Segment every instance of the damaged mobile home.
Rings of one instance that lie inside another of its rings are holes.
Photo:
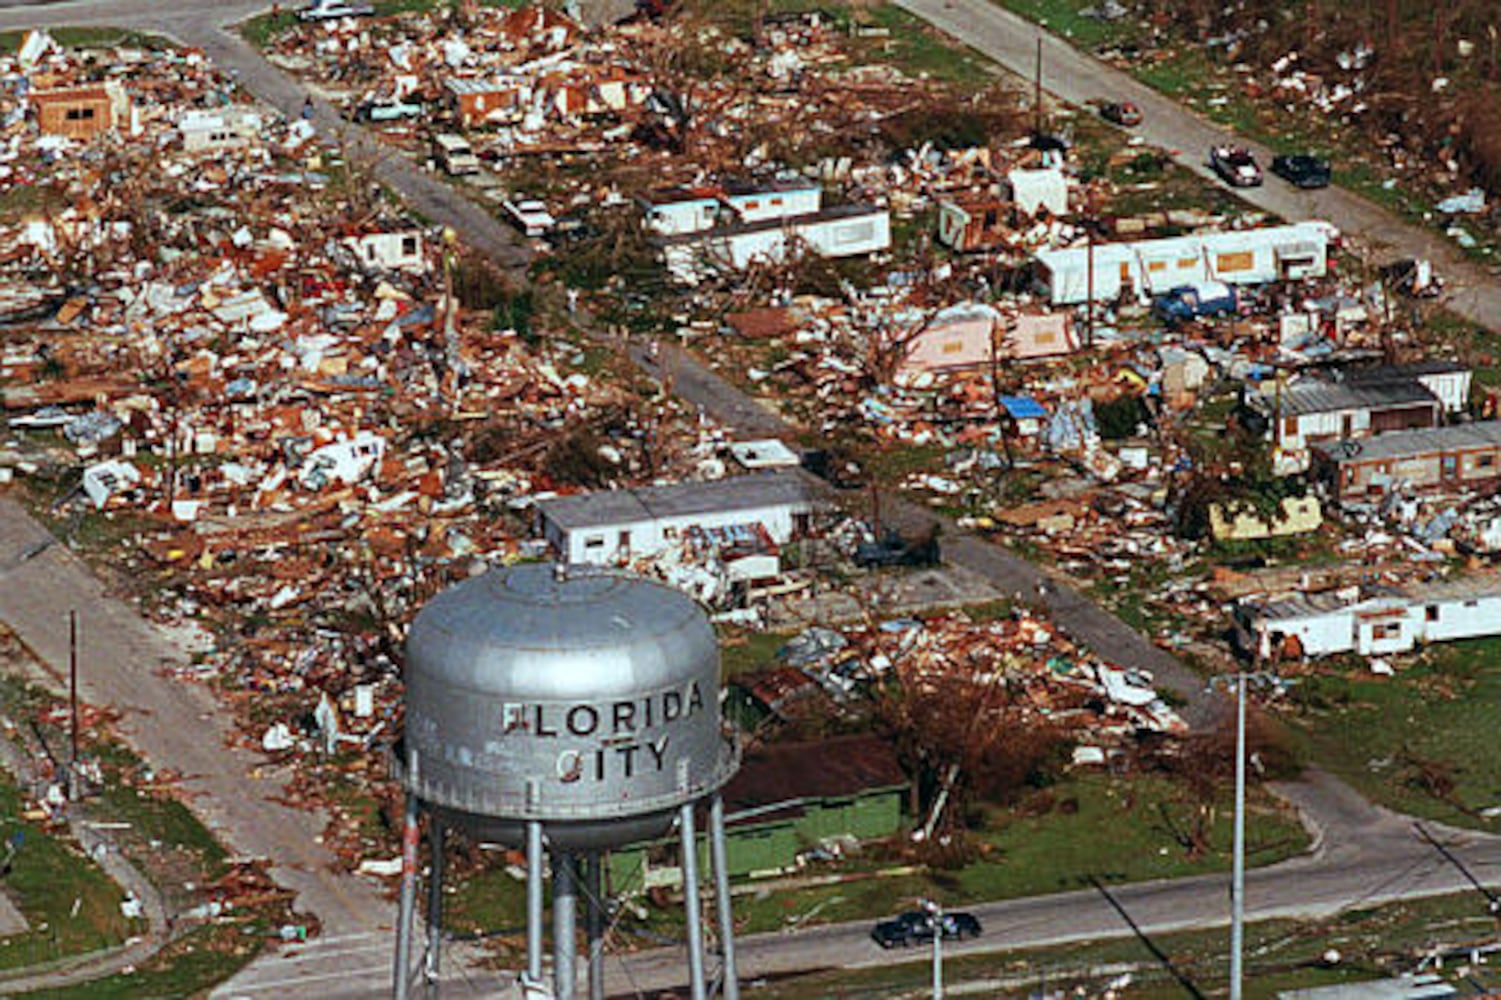
[[[1035,255],[1037,284],[1054,306],[1084,304],[1092,293],[1095,301],[1113,301],[1122,297],[1144,299],[1182,285],[1214,280],[1238,286],[1323,277],[1327,271],[1329,248],[1337,231],[1322,221],[1307,221],[1289,225],[1145,240],[1039,250]],[[1090,274],[1091,259],[1093,266],[1092,288]]]
[[[1344,653],[1383,655],[1407,652],[1422,644],[1459,640],[1501,634],[1501,579],[1472,578],[1392,587],[1349,588],[1317,594],[1300,594],[1273,600],[1245,600],[1236,609],[1236,638],[1241,650],[1258,659],[1294,660]]]

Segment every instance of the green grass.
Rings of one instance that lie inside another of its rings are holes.
[[[978,834],[985,855],[961,869],[876,877],[870,860],[852,859],[843,870],[860,878],[837,884],[737,898],[737,919],[746,923],[748,932],[778,930],[816,910],[815,923],[878,917],[925,895],[954,906],[1079,889],[1091,875],[1109,884],[1228,870],[1232,811],[1225,805],[1218,809],[1210,837],[1211,849],[1199,858],[1187,857],[1172,829],[1185,823],[1192,808],[1168,779],[1147,775],[1119,779],[1097,774],[1078,774],[1034,797],[1033,809],[989,810],[989,828]],[[1267,864],[1294,855],[1306,846],[1306,835],[1289,812],[1257,794],[1246,825],[1251,864]]]
[[[247,935],[240,925],[201,926],[188,932],[133,970],[75,986],[29,992],[25,996],[39,1000],[133,1000],[140,997],[181,997],[198,996],[229,977],[234,970],[247,963],[260,951],[265,939],[264,935]]]
[[[0,938],[0,969],[14,969],[117,946],[140,928],[138,922],[127,919],[118,908],[125,895],[96,864],[71,843],[20,817],[24,799],[8,778],[0,782],[0,837],[19,844],[10,874],[3,878],[4,890],[30,923],[27,931]]]
[[[1299,720],[1309,757],[1344,778],[1363,794],[1380,803],[1412,815],[1501,832],[1501,819],[1481,817],[1480,810],[1501,804],[1501,754],[1496,753],[1496,728],[1501,699],[1501,638],[1437,645],[1415,657],[1399,660],[1397,676],[1385,679],[1371,674],[1360,664],[1336,673],[1329,668],[1303,682],[1294,693],[1307,707]]]
[[[268,12],[249,19],[240,25],[241,35],[256,48],[265,49],[274,37],[300,23],[296,15],[296,7],[302,4],[296,4],[275,14]],[[422,13],[455,6],[453,0],[375,0],[374,5],[376,17],[388,17],[405,13]],[[528,0],[479,0],[480,6],[512,8],[523,6]]]
[[[152,33],[109,27],[62,27],[48,29],[52,38],[61,46],[74,49],[109,48],[120,46],[157,50],[177,48],[175,44],[165,37]],[[17,30],[0,32],[0,52],[11,54],[18,51],[26,32]]]
[[[786,634],[772,632],[753,632],[731,627],[723,627],[720,636],[721,664],[721,676],[726,682],[741,674],[763,670],[774,665],[775,653],[792,637]]]
[[[931,79],[956,85],[962,88],[977,88],[997,80],[997,71],[993,63],[980,54],[933,28],[925,21],[891,4],[883,4],[869,9],[863,21],[867,26],[890,31],[889,37],[857,40],[852,53],[870,63],[888,63],[910,76]]]

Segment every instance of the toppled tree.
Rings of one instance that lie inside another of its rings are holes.
[[[913,812],[924,817],[921,829],[923,844],[941,844],[964,839],[964,818],[975,798],[997,803],[1013,802],[1025,789],[1045,784],[1060,762],[1064,736],[1053,724],[1036,713],[1026,695],[997,671],[986,681],[977,681],[973,673],[963,670],[928,672],[907,668],[881,691],[877,701],[876,720],[894,741],[905,768],[913,778]]]

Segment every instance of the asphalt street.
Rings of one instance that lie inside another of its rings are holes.
[[[258,962],[215,996],[374,996],[383,994],[391,909],[367,883],[331,872],[328,855],[316,842],[317,817],[270,802],[250,777],[255,759],[225,746],[228,722],[203,692],[155,670],[176,653],[168,641],[122,605],[100,594],[98,584],[68,552],[54,547],[24,562],[16,558],[37,542],[36,525],[9,504],[0,509],[0,613],[53,668],[67,660],[59,641],[66,607],[90,605],[84,632],[98,641],[96,668],[85,686],[90,700],[122,707],[142,751],[159,766],[177,766],[201,791],[193,805],[238,851],[275,857],[277,877],[299,891],[299,902],[322,917],[329,934],[321,941]],[[1367,807],[1335,781],[1319,778],[1286,790],[1325,831],[1315,854],[1253,873],[1247,890],[1250,914],[1315,916],[1358,903],[1467,888],[1459,875],[1413,838],[1406,821]],[[158,31],[197,47],[237,74],[248,90],[289,115],[299,111],[308,94],[223,28],[268,5],[185,0],[168,7],[152,0],[75,2],[0,11],[0,29],[49,24],[116,24]],[[1248,199],[1289,217],[1320,216],[1400,255],[1431,255],[1458,290],[1449,304],[1484,326],[1501,320],[1501,292],[1432,235],[1398,223],[1373,206],[1338,190],[1310,195],[1267,185]],[[376,175],[425,217],[455,229],[466,241],[514,270],[526,260],[517,236],[451,187],[337,118],[331,107],[318,100],[315,124],[377,162]],[[1138,101],[1148,116],[1141,133],[1202,172],[1202,151],[1224,134],[1118,74],[1050,39],[1045,45],[1046,87],[1071,102],[1111,93]],[[1115,909],[1092,891],[980,906],[988,934],[955,950],[1013,948],[1129,933]],[[747,977],[817,967],[875,965],[895,959],[871,943],[862,923],[746,938],[741,951]],[[1174,660],[1082,597],[1049,582],[1047,598],[1064,627],[1121,662],[1153,669],[1161,681],[1198,698],[1200,683]],[[1030,74],[1036,31],[980,0],[898,0],[1014,70]],[[1228,915],[1225,877],[1123,886],[1114,894],[1149,933],[1223,923]],[[779,419],[698,362],[669,348],[662,354],[677,394],[739,430],[757,434],[788,432]],[[1004,589],[1033,593],[1044,579],[1034,566],[956,529],[944,536],[948,558],[990,577]],[[627,995],[680,982],[685,959],[680,949],[668,948],[619,960],[611,969],[612,992]],[[1455,851],[1493,881],[1501,855],[1495,839],[1456,833]],[[503,978],[465,973],[445,985],[445,994],[493,995]],[[918,506],[892,507],[899,518],[931,517]]]

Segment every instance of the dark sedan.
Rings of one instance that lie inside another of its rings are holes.
[[[1329,160],[1307,154],[1279,155],[1272,160],[1271,167],[1273,172],[1295,186],[1307,189],[1322,188],[1330,185],[1332,172]]]
[[[910,911],[876,924],[872,931],[872,937],[882,948],[905,947],[931,941],[934,933],[935,923],[940,924],[943,940],[963,940],[980,936],[981,926],[977,918],[971,914],[963,912],[945,913],[935,919],[934,915],[920,911]]]

